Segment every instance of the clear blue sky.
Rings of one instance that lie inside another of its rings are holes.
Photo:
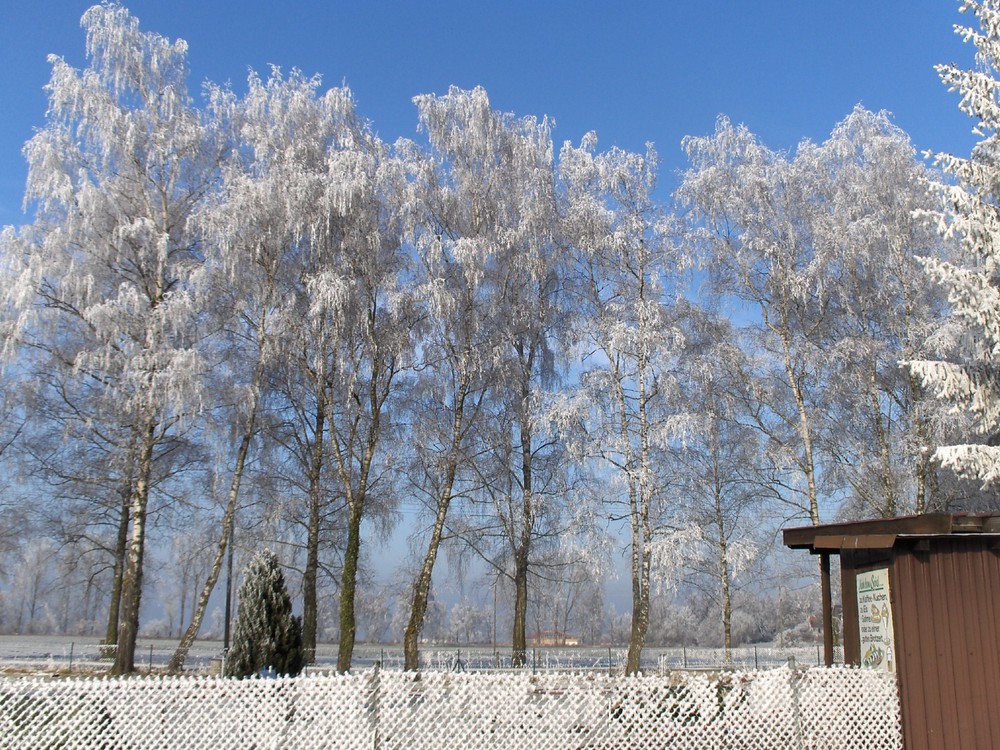
[[[386,140],[415,135],[414,94],[445,92],[450,84],[486,87],[495,107],[521,115],[549,115],[555,119],[557,144],[596,129],[602,144],[642,150],[646,141],[654,142],[663,160],[662,192],[667,195],[685,161],[679,145],[683,135],[710,133],[720,112],[747,125],[772,147],[790,148],[803,138],[822,140],[856,104],[890,111],[918,148],[966,153],[974,142],[970,121],[956,110],[957,94],[948,94],[932,67],[941,62],[971,63],[972,52],[952,30],[953,23],[973,21],[958,13],[957,0],[751,0],[620,2],[522,0],[494,1],[287,0],[224,2],[213,0],[133,0],[125,4],[147,30],[188,41],[194,92],[203,80],[230,81],[242,92],[249,67],[266,74],[270,64],[322,74],[325,85],[349,84],[364,114]],[[0,224],[20,224],[25,168],[20,148],[45,118],[49,52],[59,54],[76,67],[84,65],[84,37],[78,23],[90,0],[10,0],[0,28]]]

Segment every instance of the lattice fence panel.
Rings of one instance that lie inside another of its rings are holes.
[[[879,674],[842,668],[838,669],[816,669],[803,672],[797,682],[797,701],[802,718],[803,734],[808,747],[820,750],[843,747],[842,737],[856,738],[866,748],[882,750],[895,750],[901,747],[901,722],[898,692],[894,679],[869,679]],[[863,691],[858,689],[858,674],[866,678]],[[829,701],[828,696],[838,696],[836,703]]]
[[[746,750],[805,749],[899,750],[901,745],[897,688],[893,676],[847,668],[796,670],[787,669],[714,675],[685,673],[630,678],[565,674],[368,672],[356,675],[303,677],[294,679],[148,678],[84,680],[0,679],[0,748],[131,748],[357,748],[450,750],[481,747],[542,750],[598,748],[700,750],[727,748]]]

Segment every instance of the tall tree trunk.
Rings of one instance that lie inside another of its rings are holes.
[[[879,481],[882,497],[882,506],[879,510],[880,517],[889,518],[896,516],[898,511],[898,506],[892,472],[892,447],[889,433],[881,407],[876,379],[875,364],[870,368],[869,381],[869,400],[872,411],[875,433],[875,438],[878,448],[880,460],[880,472]]]
[[[239,494],[246,461],[256,428],[260,394],[264,373],[264,363],[262,358],[258,358],[251,385],[252,403],[238,449],[232,480],[227,499],[220,536],[210,573],[200,593],[192,616],[192,620],[173,655],[169,664],[169,671],[177,673],[182,670],[188,653],[200,629],[211,595],[218,580],[226,555],[227,550],[233,538],[233,529]],[[262,338],[265,328],[263,316],[257,328],[258,339]]]
[[[129,674],[135,671],[134,657],[138,630],[143,578],[144,549],[148,500],[152,475],[153,452],[155,443],[156,421],[148,417],[142,436],[137,467],[137,476],[131,509],[132,516],[131,521],[132,529],[123,584],[116,655],[111,674],[117,676]]]
[[[114,559],[113,575],[107,625],[103,642],[108,649],[104,656],[113,655],[111,647],[117,645],[121,598],[128,546],[135,464],[135,456],[137,437],[137,431],[132,429],[128,451],[125,473],[121,480],[119,488],[119,517]]]
[[[410,616],[404,635],[403,643],[404,649],[404,671],[415,671],[419,669],[419,659],[418,640],[424,624],[435,562],[439,549],[450,498],[450,488],[439,497],[437,513],[431,536],[420,572],[414,585]]]
[[[464,407],[468,389],[468,376],[464,376],[456,398],[448,460],[443,484],[438,497],[436,514],[431,536],[421,569],[414,586],[410,617],[404,635],[404,669],[409,672],[419,669],[418,639],[424,623],[434,568],[452,496],[453,488],[458,466],[465,421],[464,416]]]
[[[650,601],[651,548],[652,534],[650,519],[652,469],[650,455],[649,430],[647,410],[647,386],[648,362],[645,355],[640,354],[637,364],[638,398],[638,421],[639,453],[627,462],[634,475],[629,477],[632,532],[632,585],[633,601],[631,631],[626,664],[626,675],[638,674],[641,667],[641,657],[648,629]],[[619,399],[622,436],[627,446],[629,436],[625,396],[622,392]]]
[[[625,672],[628,676],[639,673],[641,665],[641,658],[649,623],[651,558],[650,538],[651,534],[648,513],[649,499],[646,495],[642,481],[630,477],[630,485],[634,482],[639,486],[631,491],[632,499],[632,553],[631,557],[632,573],[632,617]]]
[[[319,556],[320,515],[322,496],[322,469],[324,457],[324,442],[326,407],[325,385],[316,407],[313,432],[313,448],[308,478],[309,484],[309,514],[307,526],[306,563],[303,575],[303,627],[302,632],[305,663],[313,663],[315,659],[318,625],[318,578]]]
[[[927,419],[924,415],[924,409],[921,401],[923,394],[922,389],[912,374],[909,380],[911,400],[914,405],[913,414],[914,433],[918,451],[915,459],[915,473],[916,483],[914,503],[915,513],[920,514],[926,513],[934,501],[934,473],[931,456],[930,441]]]
[[[338,652],[338,673],[347,673],[351,667],[356,636],[355,601],[361,542],[361,525],[366,508],[369,476],[381,432],[381,411],[389,394],[394,373],[393,368],[380,361],[377,349],[372,358],[372,372],[368,387],[367,401],[371,421],[367,428],[365,450],[358,463],[357,485],[352,484],[353,436],[360,420],[356,420],[354,426],[350,431],[352,437],[346,450],[335,430],[331,442],[335,445],[338,470],[346,496],[349,511],[347,544],[345,549],[339,613],[340,632]],[[375,330],[376,307],[374,303],[368,314],[371,330]],[[330,420],[331,430],[336,424]]]
[[[634,675],[640,673],[641,663],[641,657],[648,629],[649,619],[649,580],[651,564],[651,555],[647,545],[640,554],[633,554],[633,589],[630,637],[626,660],[626,666],[625,671],[627,675]]]
[[[121,497],[121,502],[116,543],[114,554],[114,566],[107,625],[103,643],[109,647],[117,644],[121,599],[128,544],[131,513],[132,490],[131,471],[127,481],[123,480],[120,493]]]
[[[646,634],[649,630],[649,582],[653,559],[652,542],[653,531],[649,519],[653,498],[652,478],[653,474],[650,457],[648,404],[650,396],[648,392],[647,377],[649,373],[649,362],[645,353],[640,353],[637,361],[636,378],[639,386],[638,409],[639,456],[632,455],[627,463],[634,474],[629,479],[632,531],[632,625],[625,664],[625,675],[638,674],[641,667],[642,651],[646,644]],[[624,391],[620,394],[621,430],[625,445],[629,445],[628,417]],[[640,297],[645,288],[644,279],[640,286]]]
[[[728,560],[728,542],[725,531],[725,518],[722,505],[721,490],[716,482],[715,493],[715,515],[718,536],[717,540],[719,553],[719,573],[722,604],[725,663],[729,666],[731,662],[732,640],[732,617],[730,575]]]
[[[820,525],[820,514],[818,504],[818,493],[815,474],[815,462],[812,424],[805,400],[805,396],[792,368],[790,360],[786,358],[786,371],[789,383],[795,399],[799,420],[798,431],[802,444],[802,454],[800,464],[801,469],[807,481],[807,493],[808,509],[811,525]]]
[[[533,348],[526,361],[522,355],[521,401],[518,415],[521,447],[521,482],[522,500],[520,534],[514,552],[514,566],[513,581],[515,590],[512,641],[512,664],[516,667],[526,664],[526,632],[528,597],[528,578],[535,519],[535,512],[533,492],[533,435],[530,423],[530,380],[533,363]]]
[[[216,554],[208,577],[200,593],[192,619],[169,662],[169,672],[176,673],[182,670],[188,653],[198,634],[212,593],[219,577],[231,538],[240,487],[246,459],[253,436],[252,426],[242,437],[238,451],[236,464],[229,492]],[[251,424],[255,417],[251,416]]]
[[[764,324],[780,339],[782,348],[782,364],[787,382],[795,401],[798,420],[796,431],[802,443],[802,452],[796,461],[807,482],[807,508],[811,525],[820,525],[820,513],[818,505],[818,491],[816,482],[813,425],[806,402],[804,390],[796,371],[787,319],[787,311],[780,308],[779,312],[783,325],[776,325],[771,322],[771,313],[766,304],[761,302],[761,312]]]
[[[403,639],[405,671],[415,671],[419,669],[419,657],[418,640],[424,624],[434,566],[441,538],[441,531],[446,509],[439,501],[438,510],[427,551],[419,574],[414,584],[410,615]]]
[[[528,591],[528,576],[529,568],[527,550],[522,547],[515,553],[513,582],[515,591],[512,636],[512,667],[523,667],[527,661],[526,627],[527,619]]]
[[[359,494],[349,505],[348,539],[344,555],[344,566],[340,598],[340,634],[337,669],[340,674],[350,671],[356,636],[355,594],[360,551],[360,536],[364,496]]]

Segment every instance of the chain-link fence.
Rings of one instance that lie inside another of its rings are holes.
[[[679,669],[739,669],[749,671],[793,664],[801,667],[818,666],[823,663],[822,643],[796,646],[754,645],[735,647],[728,652],[721,648],[687,647],[647,647],[642,654],[642,671],[665,673]],[[115,647],[102,645],[97,637],[33,636],[0,636],[0,670],[72,673],[91,673],[107,671]],[[524,669],[530,672],[585,671],[624,674],[627,648],[618,646],[530,647]],[[435,671],[495,671],[513,668],[509,647],[425,645],[420,648],[421,669]],[[355,648],[353,664],[356,670],[370,669],[377,664],[388,670],[403,670],[404,656],[401,646],[360,644]],[[177,646],[177,639],[141,639],[136,648],[136,666],[145,672],[165,669]],[[222,641],[198,640],[193,644],[185,664],[187,670],[197,672],[217,671],[223,655]],[[313,668],[318,671],[335,669],[337,662],[337,644],[319,643]],[[843,663],[843,650],[838,648],[834,656],[837,663]]]
[[[897,750],[901,747],[898,697],[894,675],[842,667],[795,670],[786,667],[768,671],[718,673],[680,673],[630,678],[593,674],[390,672],[377,669],[350,675],[319,675],[277,680],[191,677],[142,677],[126,679],[0,679],[0,748],[191,748],[384,748],[448,750],[480,747],[541,750],[597,748],[703,750],[719,748]]]

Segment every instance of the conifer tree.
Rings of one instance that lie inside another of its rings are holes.
[[[266,549],[256,554],[244,570],[244,582],[239,591],[239,602],[232,647],[226,659],[225,675],[240,677],[254,675],[267,668],[277,674],[295,676],[301,671],[304,664],[300,618],[291,614],[291,603],[279,561],[274,553]]]
[[[976,46],[976,70],[966,70],[950,65],[937,66],[944,83],[961,94],[960,109],[976,121],[976,132],[984,135],[968,159],[941,153],[935,161],[956,180],[936,185],[942,197],[942,209],[935,217],[944,237],[959,239],[964,257],[957,263],[925,259],[927,272],[949,292],[950,318],[936,335],[936,343],[943,352],[941,359],[909,362],[910,368],[924,387],[952,403],[957,411],[967,414],[972,424],[964,443],[937,448],[936,458],[960,477],[978,480],[986,486],[1000,482],[1000,366],[997,355],[1000,350],[1000,236],[997,231],[1000,208],[998,197],[1000,134],[1000,3],[996,0],[981,2],[964,1],[960,9],[977,17],[981,30],[956,26],[957,33]]]

